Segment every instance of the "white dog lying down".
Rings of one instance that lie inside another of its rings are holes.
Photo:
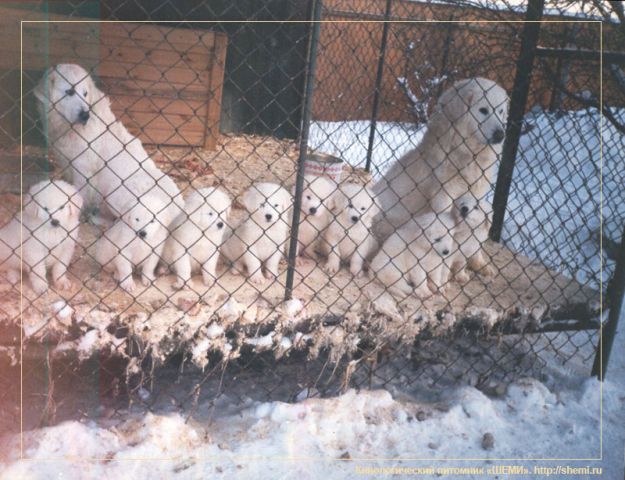
[[[47,132],[49,144],[59,162],[64,177],[78,188],[89,208],[104,206],[105,213],[118,218],[144,194],[157,192],[170,200],[170,215],[172,219],[180,212],[184,204],[180,191],[171,178],[162,172],[148,156],[140,140],[130,134],[116,118],[110,108],[110,101],[95,85],[88,72],[78,65],[70,64],[60,64],[49,69],[33,92],[38,100],[41,117]]]
[[[292,202],[292,198],[288,191],[276,184],[270,183],[260,183],[251,186],[243,195],[242,201],[249,214],[225,242],[223,250],[224,256],[234,264],[235,270],[242,272],[245,267],[251,281],[260,285],[264,283],[266,279],[273,279],[279,275],[279,263],[284,254],[288,238],[289,226],[289,212]],[[264,277],[262,270],[263,265],[266,271]]]
[[[340,187],[336,193],[332,212],[334,217],[323,235],[324,244],[323,248],[328,256],[325,266],[328,273],[333,274],[339,270],[341,261],[350,261],[350,272],[355,276],[362,276],[364,262],[378,245],[371,231],[373,217],[379,212],[375,198],[370,189],[364,186],[355,184],[345,184]]]
[[[51,268],[52,279],[56,286],[63,289],[71,288],[71,283],[65,275],[74,252],[78,236],[80,211],[82,207],[82,198],[74,187],[63,181],[52,181],[46,180],[33,185],[24,199],[24,207],[22,211],[22,222],[18,215],[0,230],[0,270],[6,270],[9,281],[15,284],[20,280],[20,268],[28,272],[31,285],[35,292],[44,293],[48,287],[46,276],[47,268]]]
[[[452,213],[456,219],[456,225],[453,236],[456,246],[452,256],[451,272],[459,283],[466,283],[470,278],[466,272],[465,268],[468,264],[475,271],[479,273],[494,274],[492,267],[488,266],[481,247],[488,238],[489,224],[488,203],[483,199],[479,200],[470,192],[456,199],[452,209]]]
[[[334,208],[335,195],[337,188],[337,184],[326,178],[313,175],[306,175],[304,178],[304,189],[302,195],[299,229],[298,230],[298,241],[296,263],[301,265],[302,261],[302,257],[315,258],[315,249],[318,245],[323,234],[333,217],[332,209]]]
[[[228,225],[227,220],[232,202],[226,193],[216,188],[203,188],[194,192],[185,199],[185,213],[179,215],[172,223],[170,227],[170,234],[163,251],[163,260],[165,264],[172,267],[177,277],[174,288],[181,288],[189,282],[192,273],[201,271],[204,284],[208,286],[215,282],[217,261],[225,230]]]
[[[430,297],[434,290],[439,290],[443,288],[449,276],[446,260],[454,248],[453,234],[456,220],[452,214],[447,211],[438,215],[431,213],[427,213],[410,220],[388,238],[372,261],[370,268],[371,275],[385,285],[392,294],[400,296],[407,296],[413,294],[422,299]]]
[[[473,78],[457,82],[442,94],[427,125],[427,130],[420,144],[397,161],[375,185],[374,190],[380,201],[383,214],[376,221],[376,235],[383,240],[410,218],[428,211],[439,213],[445,210],[457,198],[470,191],[478,198],[483,198],[491,186],[494,166],[500,153],[507,121],[508,101],[506,91],[494,82],[484,78]],[[444,201],[440,204],[431,201],[443,191],[451,198],[449,202]]]
[[[155,277],[155,270],[168,235],[167,226],[171,221],[167,207],[167,202],[159,195],[146,195],[140,199],[138,203],[113,224],[96,243],[96,260],[108,271],[113,272],[115,279],[120,282],[120,286],[128,292],[134,291],[136,287],[132,274],[134,269],[141,270],[142,285],[149,286]]]

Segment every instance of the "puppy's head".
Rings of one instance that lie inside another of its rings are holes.
[[[304,179],[304,189],[302,194],[301,207],[301,213],[303,217],[322,217],[328,212],[333,209],[335,199],[334,194],[337,188],[336,184],[327,178],[311,175],[306,175]],[[293,196],[295,193],[295,187],[293,187]]]
[[[478,77],[458,81],[443,93],[438,101],[432,121],[445,127],[452,129],[466,139],[475,139],[480,145],[495,145],[504,142],[509,100],[506,91],[496,83],[484,78]]]
[[[188,218],[197,226],[204,230],[222,231],[227,224],[227,220],[231,206],[231,201],[229,197],[226,193],[219,189],[210,187],[200,189],[192,193],[185,201]]]
[[[103,94],[96,86],[88,72],[79,65],[71,64],[60,64],[48,69],[35,89],[34,94],[38,100],[42,121],[46,122],[51,126],[60,123],[68,124],[75,128],[79,128],[88,124],[92,116],[92,112],[96,106],[102,106],[102,102],[107,102]]]
[[[473,229],[485,225],[488,219],[485,207],[485,200],[479,200],[472,192],[468,192],[455,200],[451,211],[457,224],[461,224],[464,223]]]
[[[423,231],[423,235],[432,248],[439,256],[444,258],[450,255],[454,247],[453,232],[455,221],[454,217],[448,212],[438,214],[428,213],[418,217],[418,222]]]
[[[66,182],[59,180],[46,180],[33,185],[29,190],[28,194],[24,198],[24,207],[23,214],[29,217],[32,221],[36,221],[42,226],[54,228],[63,228],[69,231],[77,221],[79,217],[83,202],[82,198],[76,189],[71,185]]]
[[[366,227],[370,227],[374,216],[378,214],[380,210],[375,197],[371,190],[364,186],[355,184],[342,185],[336,195],[333,213],[342,217],[345,224],[355,224],[362,222]]]
[[[141,238],[145,240],[149,240],[158,233],[160,229],[165,228],[168,224],[168,216],[167,205],[159,195],[143,195],[131,208],[124,213],[122,220]]]
[[[259,226],[269,226],[285,215],[290,207],[292,202],[292,198],[288,191],[283,188],[279,185],[272,183],[260,183],[251,186],[244,194],[242,201],[248,211]]]

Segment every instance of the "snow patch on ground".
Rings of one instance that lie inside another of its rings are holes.
[[[212,421],[188,420],[178,413],[145,414],[111,426],[73,421],[25,434],[25,460],[18,460],[15,450],[2,467],[1,479],[28,478],[47,478],[61,474],[70,478],[120,477],[151,478],[197,478],[219,472],[226,478],[275,478],[280,473],[302,474],[302,478],[351,478],[357,465],[389,465],[383,459],[403,459],[402,466],[417,459],[476,458],[589,458],[599,456],[599,412],[600,384],[595,380],[582,381],[578,389],[554,392],[536,379],[522,379],[510,385],[502,398],[489,398],[474,387],[460,387],[435,404],[394,398],[386,390],[360,391],[350,390],[337,398],[311,399],[291,404],[281,402],[249,403],[236,412],[226,396],[218,400]],[[604,428],[614,449],[623,444],[625,434],[620,427],[625,423],[625,398],[618,385],[607,382],[604,388]],[[493,449],[485,450],[481,441],[487,433],[494,439]],[[620,456],[613,455],[614,472],[618,468]],[[493,463],[482,460],[471,464],[486,466]],[[209,405],[200,405],[199,410],[208,410]],[[350,458],[352,462],[332,461]],[[100,460],[87,461],[88,456]],[[588,460],[587,465],[599,465]]]

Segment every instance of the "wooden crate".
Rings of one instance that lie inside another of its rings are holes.
[[[129,130],[147,144],[182,146],[199,146],[209,149],[215,149],[218,135],[227,38],[225,34],[212,31],[166,27],[151,24],[118,22],[106,23],[83,19],[78,23],[65,23],[69,18],[56,15],[45,17],[40,13],[4,8],[0,8],[0,14],[9,21],[10,27],[0,31],[0,68],[6,71],[19,70],[20,62],[31,77],[58,63],[77,63],[97,74],[102,89],[111,97],[113,111]],[[4,98],[0,104],[0,111],[11,107]],[[20,57],[20,27],[22,38],[22,53]]]

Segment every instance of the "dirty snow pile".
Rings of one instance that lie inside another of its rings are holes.
[[[405,468],[473,468],[474,473],[461,478],[497,478],[485,474],[488,468],[498,465],[523,465],[531,470],[535,465],[550,467],[560,464],[576,467],[603,467],[603,478],[619,478],[623,471],[623,447],[625,440],[625,361],[622,355],[611,364],[611,378],[603,386],[603,460],[565,461],[499,461],[486,459],[511,458],[594,458],[600,457],[600,412],[601,384],[594,379],[566,376],[560,371],[558,382],[521,379],[507,385],[507,391],[498,397],[489,397],[469,386],[442,391],[435,399],[426,391],[412,394],[379,390],[357,392],[351,389],[337,398],[303,400],[291,404],[279,402],[259,403],[249,399],[238,404],[226,396],[220,396],[214,404],[201,403],[189,421],[183,414],[164,409],[143,415],[129,414],[121,421],[71,421],[25,434],[24,460],[19,459],[18,439],[14,437],[0,447],[4,459],[0,466],[0,479],[79,478],[232,478],[351,478],[362,469]],[[625,336],[622,331],[615,347],[617,353],[625,347]]]

